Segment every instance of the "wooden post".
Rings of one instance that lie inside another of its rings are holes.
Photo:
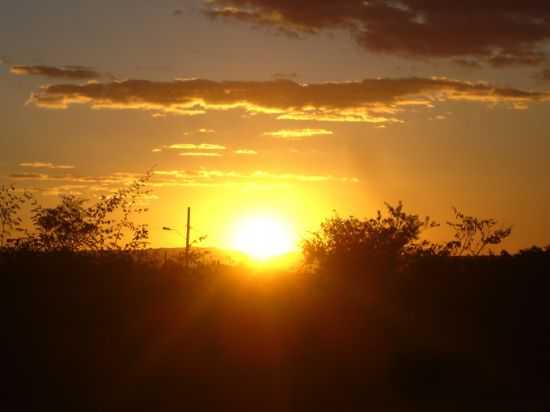
[[[186,240],[185,261],[185,265],[187,269],[189,265],[190,244],[190,227],[191,213],[191,209],[192,208],[188,207],[187,212],[187,217],[186,236]]]

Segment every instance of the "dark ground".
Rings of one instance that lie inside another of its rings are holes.
[[[160,267],[131,261],[123,257],[93,258],[71,255],[39,255],[2,256],[0,270],[6,282],[2,289],[8,317],[4,337],[8,400],[15,403],[2,410],[111,411],[131,410],[329,411],[465,411],[550,410],[550,255],[472,258],[424,258],[413,261],[407,269],[393,274],[372,274],[367,266],[341,272],[254,277],[241,268],[219,267],[184,273],[175,266]]]

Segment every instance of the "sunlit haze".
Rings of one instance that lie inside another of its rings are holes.
[[[296,237],[293,229],[285,222],[280,221],[276,218],[263,216],[246,217],[240,221],[236,222],[232,241],[232,245],[234,249],[241,251],[255,259],[263,260],[296,250]]]

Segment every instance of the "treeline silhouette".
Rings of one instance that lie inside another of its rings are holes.
[[[214,410],[261,411],[373,410],[380,411],[547,410],[550,403],[550,326],[547,319],[550,308],[550,248],[535,247],[515,253],[490,253],[490,248],[509,236],[512,228],[500,227],[495,220],[472,217],[455,210],[455,220],[447,223],[453,232],[452,240],[438,245],[421,239],[423,232],[437,225],[429,219],[405,212],[402,204],[388,206],[371,219],[331,216],[302,244],[306,265],[301,269],[262,276],[244,266],[213,263],[196,254],[188,267],[178,256],[162,259],[145,247],[147,228],[131,224],[132,212],[141,213],[144,208],[139,201],[145,181],[113,196],[100,199],[98,204],[110,204],[104,215],[78,198],[62,198],[60,205],[45,210],[32,203],[34,228],[25,229],[17,207],[23,197],[31,206],[32,198],[11,188],[3,188],[1,273],[7,281],[3,290],[10,320],[5,339],[9,398],[15,402],[15,410],[119,411],[124,410]]]

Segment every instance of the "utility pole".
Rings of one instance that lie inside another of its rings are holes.
[[[185,262],[186,270],[189,266],[189,262],[190,246],[190,229],[191,213],[191,209],[189,206],[187,209],[187,216],[186,237],[186,241],[185,258]]]

